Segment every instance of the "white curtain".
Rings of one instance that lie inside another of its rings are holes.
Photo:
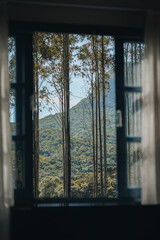
[[[0,1],[0,240],[9,240],[9,220],[10,222],[9,215],[10,215],[9,208],[13,203],[13,183],[11,165],[11,155],[10,157],[11,149],[10,124],[9,121],[9,92],[8,69],[8,31],[7,24],[6,9],[6,5],[5,1]]]
[[[155,204],[160,203],[160,12],[149,12],[147,17],[145,37],[145,42],[146,46],[145,53],[144,69],[143,88],[143,101],[142,124],[142,132],[143,160],[142,197],[142,204]]]

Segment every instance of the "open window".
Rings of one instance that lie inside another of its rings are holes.
[[[128,38],[111,34],[105,34],[105,30],[99,34],[89,33],[78,33],[74,29],[73,33],[57,31],[34,31],[26,33],[19,33],[9,39],[9,66],[11,85],[10,105],[12,133],[13,142],[12,146],[13,170],[15,182],[15,194],[17,204],[58,203],[84,202],[97,203],[117,202],[124,199],[135,200],[140,199],[141,171],[142,154],[140,145],[141,141],[141,110],[142,106],[141,91],[142,67],[144,46],[141,40],[134,37]]]

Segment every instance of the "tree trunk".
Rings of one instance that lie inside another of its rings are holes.
[[[98,116],[97,118],[98,113],[98,109],[97,94],[97,82],[95,78],[95,99],[96,103],[95,110],[95,167],[94,171],[95,177],[95,197],[97,197],[98,193]],[[95,47],[95,36],[92,36],[93,47],[94,59],[95,60],[96,58],[95,57],[96,55],[95,50],[96,52]],[[93,111],[94,113],[94,110]]]
[[[69,36],[68,34],[64,34],[63,37],[63,41],[64,59],[64,84],[65,92],[64,101],[64,105],[65,123],[64,121],[65,127],[65,155],[64,164],[65,168],[64,169],[65,173],[64,180],[64,197],[70,197],[70,186],[71,168],[71,162],[70,143],[70,101],[69,82]]]
[[[64,190],[65,188],[65,163],[64,165],[65,161],[65,130],[64,125],[65,121],[64,116],[64,87],[62,82],[61,84],[61,109],[62,113],[61,120],[62,136],[62,155],[63,169],[63,173],[64,181],[63,179],[64,183]]]
[[[93,81],[94,67],[94,54],[93,50],[94,48],[93,43],[94,45],[93,38],[92,41],[92,47],[93,45],[92,53],[93,53],[92,56],[92,69],[91,84],[91,100],[92,116],[92,144],[93,160],[93,196],[96,197],[96,172],[95,157],[95,129],[94,131],[95,126],[94,113],[94,85]]]
[[[100,102],[101,104],[100,95],[100,81],[99,74],[98,53],[98,41],[96,41],[96,63],[97,79],[97,88],[98,100],[97,98],[98,102],[98,112],[99,128],[99,139],[100,155],[100,178],[101,192],[101,196],[105,195],[103,193],[103,170],[102,153],[102,134],[101,117],[101,109]],[[97,38],[96,40],[98,40]]]
[[[106,99],[105,94],[106,96],[105,89],[106,91],[105,84],[105,77],[104,60],[104,36],[102,36],[102,76],[103,92],[103,130],[104,144],[103,148],[104,160],[104,196],[108,195],[107,194],[107,150],[106,133]]]

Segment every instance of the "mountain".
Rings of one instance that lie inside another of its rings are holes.
[[[70,109],[70,122],[71,144],[71,154],[74,165],[76,161],[79,162],[85,161],[87,159],[91,159],[87,161],[92,163],[92,136],[91,113],[91,104],[89,98],[84,98],[76,105]],[[61,113],[57,113],[54,115],[49,115],[39,120],[40,134],[40,154],[51,159],[54,161],[62,164],[62,144],[61,121]],[[106,122],[107,144],[107,150],[108,162],[111,166],[116,164],[116,138],[115,115],[115,84],[113,80],[110,80],[110,91],[106,92]],[[101,98],[101,110],[102,112],[102,104],[102,95]],[[94,108],[95,110],[95,103]],[[103,142],[103,136],[102,139]]]
[[[87,132],[89,135],[90,138],[91,136],[91,127],[92,129],[91,122],[91,103],[89,99],[90,98],[84,98],[75,106],[70,109],[70,125],[71,135],[76,136],[86,136]],[[113,126],[115,125],[115,81],[112,79],[110,79],[110,91],[106,90],[106,116],[107,124]],[[39,127],[42,128],[48,128],[61,129],[61,113],[57,113],[53,115],[51,114],[39,120]],[[103,100],[102,99],[102,94],[101,97],[101,112],[103,107],[102,104]],[[94,104],[94,110],[95,108],[95,102]]]

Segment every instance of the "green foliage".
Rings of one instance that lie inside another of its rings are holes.
[[[60,197],[60,193],[62,189],[62,186],[60,190],[59,187],[62,184],[60,178],[58,177],[46,176],[48,177],[44,177],[40,182],[39,186],[40,194],[40,198],[44,198],[45,196],[45,198]]]

